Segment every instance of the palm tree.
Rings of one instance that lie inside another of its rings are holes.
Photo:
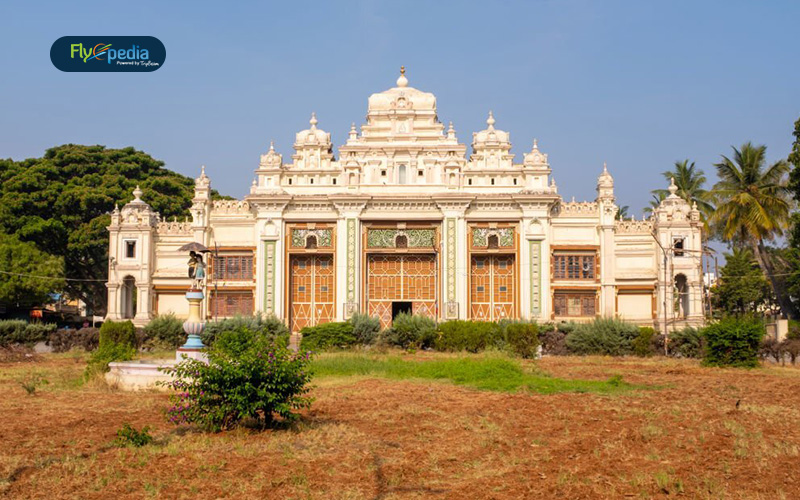
[[[790,298],[776,278],[771,260],[764,243],[782,234],[788,224],[790,207],[786,175],[790,168],[785,160],[779,160],[766,168],[765,163],[766,145],[755,146],[747,141],[740,149],[732,148],[734,153],[732,159],[722,155],[722,161],[715,164],[720,181],[714,185],[714,194],[717,200],[717,209],[710,221],[718,226],[723,238],[731,242],[736,246],[750,246],[760,267],[767,277],[783,314],[788,316],[792,308]]]
[[[702,188],[707,180],[706,176],[702,170],[696,168],[695,163],[686,159],[682,161],[676,161],[674,165],[674,170],[662,172],[663,177],[668,181],[674,178],[674,182],[678,189],[676,194],[685,200],[690,204],[695,203],[700,211],[702,219],[705,223],[710,215],[714,212],[714,208],[711,203],[712,199],[712,193]],[[665,189],[658,189],[651,192],[657,197],[659,201],[664,199],[670,193]]]
[[[666,193],[666,190],[655,190],[649,205],[643,209],[644,216],[649,217],[653,215],[655,211],[659,206],[666,196],[666,194],[660,192],[663,191]],[[658,194],[654,193],[658,192]]]
[[[619,209],[615,217],[616,220],[626,220],[629,216],[628,214],[629,206],[625,205],[627,206],[619,206]]]

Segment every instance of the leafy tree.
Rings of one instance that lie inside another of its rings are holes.
[[[755,146],[747,141],[740,149],[733,148],[734,154],[732,159],[722,155],[722,161],[715,164],[720,181],[714,186],[715,194],[718,200],[718,206],[710,222],[717,225],[723,237],[737,246],[747,246],[751,248],[759,265],[770,281],[770,284],[784,315],[792,315],[793,307],[785,289],[778,285],[773,264],[768,257],[765,242],[783,234],[789,222],[789,202],[786,175],[789,169],[787,162],[782,160],[776,162],[769,166],[765,166],[766,145]]]
[[[0,291],[0,302],[7,304],[12,307],[29,307],[41,304],[47,301],[50,292],[62,289],[64,285],[63,274],[64,263],[62,258],[50,255],[39,250],[34,244],[21,241],[14,236],[0,233]]]
[[[786,253],[786,258],[789,263],[788,267],[789,271],[786,278],[787,286],[787,291],[792,298],[797,309],[800,309],[800,212],[796,211],[791,217],[791,223],[790,246]],[[800,118],[795,123],[794,135],[795,139],[793,145],[792,150],[788,157],[788,161],[793,165],[790,175],[789,188],[796,203],[800,203]]]
[[[138,184],[144,190],[143,199],[164,217],[188,216],[194,184],[192,179],[163,168],[164,163],[134,148],[108,149],[101,145],[89,146],[68,144],[48,149],[43,157],[18,161],[0,160],[0,230],[16,236],[22,241],[30,243],[43,252],[63,259],[63,271],[67,277],[84,281],[68,281],[63,287],[70,296],[82,299],[93,310],[99,312],[105,310],[106,294],[108,234],[106,228],[110,222],[109,213],[116,204],[123,205],[131,200],[131,192]]]
[[[732,253],[725,253],[726,263],[720,270],[720,277],[718,282],[711,291],[716,303],[716,307],[728,314],[739,315],[756,311],[768,301],[770,294],[769,284],[754,258],[752,253],[748,248],[734,248]]]
[[[702,170],[696,168],[695,163],[686,159],[682,161],[676,161],[673,170],[663,172],[662,176],[668,181],[673,178],[678,189],[676,193],[677,195],[691,204],[696,203],[704,222],[712,212],[713,214],[714,208],[711,203],[712,193],[702,188],[707,180],[706,176]],[[668,189],[658,189],[651,192],[659,202],[669,195]]]

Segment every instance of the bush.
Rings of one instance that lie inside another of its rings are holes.
[[[46,340],[51,333],[55,332],[56,328],[56,324],[31,323],[21,320],[0,320],[0,347],[6,347],[15,344],[21,344],[30,346],[38,342]]]
[[[381,330],[380,319],[364,314],[355,314],[350,318],[350,322],[353,326],[353,335],[355,336],[356,342],[363,345],[367,345],[374,342]]]
[[[705,347],[705,341],[702,335],[698,329],[690,327],[685,327],[684,329],[669,333],[669,339],[668,352],[670,357],[685,358],[702,358]],[[656,338],[657,350],[662,353],[664,349],[664,336],[659,334]]]
[[[722,366],[753,367],[758,366],[758,356],[760,343],[765,333],[765,328],[762,322],[753,318],[743,318],[729,317],[703,328],[701,332],[706,341],[706,345],[703,363],[708,366]]]
[[[393,345],[406,349],[429,348],[433,346],[437,338],[436,327],[436,322],[432,319],[426,316],[418,315],[411,315],[404,313],[400,313],[393,319],[392,326],[385,332],[387,341]]]
[[[149,347],[156,347],[169,349],[180,347],[185,342],[187,335],[183,329],[183,321],[177,318],[173,313],[168,313],[170,314],[157,316],[146,325],[143,330],[144,338],[146,338],[145,345]]]
[[[567,348],[574,353],[583,355],[594,354],[616,356],[631,354],[633,350],[633,341],[639,334],[638,328],[634,325],[617,319],[605,318],[598,318],[590,323],[577,325],[572,333],[567,334],[565,341]]]
[[[531,359],[536,357],[538,353],[539,343],[538,327],[535,323],[529,322],[510,322],[502,326],[503,330],[504,338],[507,350],[516,355],[526,359]]]
[[[794,365],[798,356],[800,356],[800,339],[792,338],[788,338],[781,343],[781,352],[783,356],[788,355],[790,358],[791,364]]]
[[[106,321],[101,327],[99,333],[99,348],[107,344],[121,344],[134,347],[137,346],[136,330],[132,322],[130,320],[122,322]]]
[[[439,324],[437,328],[437,335],[434,343],[436,350],[453,352],[462,351],[476,353],[490,347],[496,347],[501,335],[499,326],[495,323],[488,322],[457,320],[451,320]]]
[[[143,427],[140,432],[128,423],[124,423],[122,428],[116,432],[116,437],[112,444],[117,447],[141,447],[149,444],[153,441],[153,437],[149,433],[150,428],[147,426]]]
[[[800,321],[794,320],[788,320],[788,327],[787,339],[795,340],[796,339],[800,340]]]
[[[86,380],[98,375],[109,371],[109,363],[119,361],[128,361],[133,359],[138,351],[132,345],[110,342],[103,343],[102,339],[99,347],[93,352],[88,361],[84,376]]]
[[[320,351],[333,348],[343,348],[351,346],[357,343],[357,339],[354,335],[354,328],[352,323],[348,322],[330,322],[310,327],[305,327],[300,331],[302,348],[307,350]]]
[[[215,431],[236,427],[246,419],[251,419],[263,426],[271,424],[277,416],[289,421],[297,417],[292,410],[310,406],[311,399],[304,396],[308,391],[310,352],[293,353],[283,345],[272,340],[266,335],[242,328],[234,332],[220,332],[214,345],[207,350],[208,363],[193,359],[186,359],[172,368],[164,368],[164,372],[173,376],[174,381],[162,384],[179,391],[171,396],[172,407],[167,410],[168,420],[175,424],[187,423],[196,424],[208,430]]]
[[[763,359],[773,358],[776,363],[780,362],[783,356],[783,343],[779,342],[774,338],[764,338],[759,347],[759,356]]]
[[[565,341],[567,334],[556,329],[540,332],[538,337],[542,347],[542,353],[548,355],[565,355],[569,354]]]
[[[206,323],[201,338],[204,344],[208,346],[213,345],[218,335],[222,332],[235,330],[243,328],[256,332],[281,343],[288,345],[290,335],[290,331],[281,320],[272,315],[266,316],[260,313],[254,316],[239,316]]]
[[[632,345],[633,351],[637,356],[646,357],[652,356],[655,351],[653,343],[655,334],[655,330],[651,327],[639,327],[637,337],[633,340]]]
[[[79,347],[89,352],[97,348],[99,344],[99,329],[90,327],[77,330],[71,329],[69,330],[61,329],[51,333],[48,339],[48,343],[55,353],[66,352]]]

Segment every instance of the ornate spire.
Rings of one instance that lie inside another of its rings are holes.
[[[535,138],[533,140],[533,150],[538,150],[538,140],[539,139]]]
[[[670,185],[668,188],[669,194],[670,192],[670,197],[676,197],[676,193],[678,190],[678,188],[674,182],[674,177],[670,177]]]
[[[270,142],[269,152],[275,153],[274,152],[274,142],[272,139]]]
[[[349,138],[352,139],[356,139],[357,137],[357,131],[355,123],[351,123],[351,129],[350,127]]]
[[[607,164],[604,160],[603,165],[603,174],[608,174],[607,165]]]
[[[492,111],[490,109],[486,122],[488,126],[488,130],[494,130],[495,119],[494,119]]]
[[[141,197],[142,193],[143,193],[138,184],[135,189],[133,191],[134,198],[133,202],[141,203],[142,202]]]
[[[310,121],[309,122],[311,126],[311,130],[316,130],[316,126],[318,122],[315,115],[315,112],[312,112]]]
[[[451,139],[454,139],[455,137],[455,131],[452,120],[451,122],[450,120],[447,133],[447,137]]]
[[[397,80],[396,83],[398,87],[407,87],[408,85],[408,80],[405,75],[405,67],[401,65],[401,72],[400,76]]]

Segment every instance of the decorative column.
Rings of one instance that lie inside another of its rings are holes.
[[[188,334],[187,342],[176,351],[176,360],[181,361],[184,357],[206,361],[207,357],[202,351],[205,347],[199,335],[203,332],[204,327],[204,323],[201,316],[201,307],[204,296],[203,291],[192,287],[186,294],[186,298],[189,302],[189,314],[188,318],[183,325],[184,331]]]
[[[444,305],[441,314],[446,320],[458,319],[466,315],[466,296],[462,292],[466,290],[466,277],[459,279],[461,275],[466,276],[465,272],[459,273],[458,269],[465,269],[468,265],[466,261],[466,230],[465,213],[471,202],[473,197],[462,197],[456,198],[448,197],[435,200],[444,217],[442,231],[442,248],[441,253],[443,274],[441,299]],[[461,308],[459,304],[465,304]]]
[[[354,197],[348,196],[335,197],[332,201],[339,214],[339,218],[337,222],[337,262],[340,257],[344,260],[344,273],[337,273],[337,297],[342,297],[337,305],[337,317],[346,320],[359,312],[359,299],[360,283],[359,277],[360,233],[360,224],[359,217],[367,203],[367,197],[359,196]],[[341,268],[341,264],[337,267]]]

